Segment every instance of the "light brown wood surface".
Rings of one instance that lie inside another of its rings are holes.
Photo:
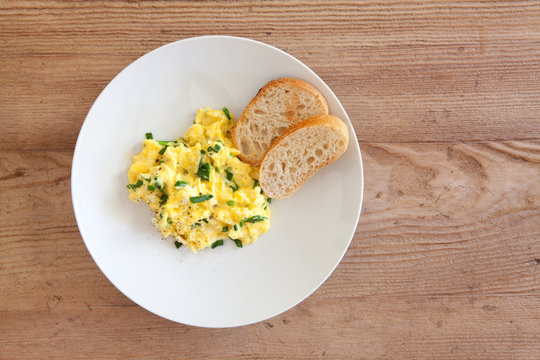
[[[536,1],[482,2],[253,2],[90,2],[0,1],[0,324],[0,359],[173,359],[335,358],[384,359],[540,359],[540,3]],[[85,115],[105,85],[125,66],[148,51],[174,40],[205,34],[225,34],[249,37],[282,48],[308,65],[325,80],[341,100],[355,127],[365,166],[365,197],[361,218],[349,250],[332,276],[310,298],[283,314],[254,325],[229,329],[208,329],[185,326],[162,319],[133,304],[102,275],[85,248],[74,219],[70,194],[70,171],[73,148]]]

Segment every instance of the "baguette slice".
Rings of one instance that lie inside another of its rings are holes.
[[[282,199],[289,196],[299,189],[302,184],[316,172],[339,158],[347,149],[349,136],[347,126],[337,117],[330,115],[318,115],[304,120],[292,126],[283,132],[278,139],[274,141],[265,154],[260,169],[259,183],[266,196],[277,199]]]
[[[240,158],[251,165],[256,166],[260,165],[264,154],[272,142],[285,130],[290,126],[304,119],[321,114],[328,114],[328,106],[325,99],[319,91],[305,81],[292,78],[281,78],[267,83],[250,102],[239,117],[237,123],[231,130],[234,146],[241,152]]]

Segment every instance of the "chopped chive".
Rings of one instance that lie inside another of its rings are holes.
[[[228,200],[230,201],[227,201],[227,205],[230,206],[232,206],[236,203],[232,200]]]
[[[145,134],[146,139],[153,139],[153,136],[151,132]]]
[[[216,144],[213,149],[214,152],[218,153],[221,148],[221,145],[217,144]]]
[[[150,184],[150,185],[147,186],[148,191],[155,191],[156,188],[155,185]]]
[[[207,195],[203,195],[192,197],[190,197],[190,202],[193,203],[198,203],[206,201],[214,197],[210,194]]]
[[[246,222],[254,223],[262,221],[267,220],[267,218],[259,215],[255,215],[248,218],[247,218]]]
[[[168,199],[168,195],[166,194],[162,194],[160,198],[161,202],[160,201],[160,206],[164,205],[167,201]]]
[[[234,230],[237,231],[238,229],[238,227],[235,223],[234,228]]]
[[[215,242],[211,244],[211,248],[213,249],[219,246],[220,246],[224,245],[224,241],[222,240],[219,240],[215,241]]]
[[[210,145],[207,149],[208,154],[209,153],[214,151],[214,150]]]
[[[196,227],[202,225],[198,222],[196,222],[192,224],[192,227]]]
[[[189,184],[187,183],[189,182],[183,181],[179,180],[181,181],[177,181],[174,186],[178,188],[183,187]]]
[[[246,222],[253,223],[254,223],[266,220],[267,218],[259,215],[255,215],[247,218],[244,218],[240,223],[241,228]]]
[[[188,173],[187,169],[183,169],[183,173],[187,175]]]
[[[204,218],[200,220],[202,220],[202,221],[208,224],[208,220]]]
[[[259,181],[256,179],[254,179],[254,183],[253,188],[257,187],[258,185],[259,187]]]
[[[178,241],[175,241],[175,245],[177,249],[179,248],[184,244]]]
[[[225,169],[227,180],[231,181],[233,179],[233,175],[234,175],[231,170],[233,170],[229,167],[228,167]]]
[[[272,198],[267,198],[267,201],[270,205],[272,201]]]
[[[205,150],[201,149],[200,152],[200,153],[204,155],[205,154],[206,154]]]
[[[160,140],[161,141],[157,141],[160,145],[164,146],[168,146],[171,143],[173,143],[173,145],[177,145],[177,141],[175,140],[168,141],[164,141]]]
[[[223,106],[222,111],[226,116],[229,119],[227,120],[231,120],[231,117],[229,111],[225,106],[224,108]]]
[[[228,238],[233,241],[234,243],[235,241],[236,246],[240,248],[244,247],[243,246],[242,241],[238,239],[234,239],[230,237]]]
[[[210,165],[207,163],[202,163],[202,160],[199,164],[198,171],[197,169],[197,174],[200,178],[204,180],[209,181],[210,171]]]
[[[168,219],[167,220],[167,224],[172,224],[173,223],[172,220]]]
[[[237,191],[239,187],[233,179],[232,184],[231,186],[230,184],[230,186],[233,191],[233,192]]]
[[[127,187],[129,189],[134,189],[139,187],[143,185],[143,181],[139,179],[135,184],[128,184]]]
[[[215,171],[218,172],[219,172],[219,168],[216,166],[214,166]]]
[[[228,232],[229,229],[228,226],[224,226],[222,229],[222,232]]]
[[[163,155],[165,152],[168,146],[166,144],[159,152],[160,155]]]

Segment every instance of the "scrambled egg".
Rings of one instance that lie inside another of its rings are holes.
[[[156,214],[153,222],[165,238],[171,234],[176,240],[176,246],[186,245],[194,252],[203,248],[223,245],[223,239],[229,239],[235,242],[238,247],[253,242],[270,227],[270,199],[264,196],[258,183],[259,169],[242,162],[237,156],[240,152],[233,147],[230,130],[235,122],[225,107],[222,111],[205,108],[197,111],[195,121],[182,138],[172,141],[155,141],[150,133],[146,134],[142,151],[133,157],[133,163],[129,170],[129,198],[133,201],[143,200]]]

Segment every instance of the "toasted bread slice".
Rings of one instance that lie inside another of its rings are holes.
[[[316,172],[339,158],[347,150],[349,134],[347,126],[337,117],[330,115],[321,115],[306,119],[292,126],[286,130],[274,141],[265,154],[260,169],[259,183],[266,196],[277,199],[286,198],[299,189],[302,184]]]
[[[305,81],[292,78],[280,78],[266,84],[251,101],[241,114],[236,124],[231,130],[234,146],[241,151],[240,158],[251,165],[256,166],[260,165],[264,154],[272,142],[285,130],[292,125],[304,119],[321,114],[328,114],[328,106],[324,98],[319,91]]]

